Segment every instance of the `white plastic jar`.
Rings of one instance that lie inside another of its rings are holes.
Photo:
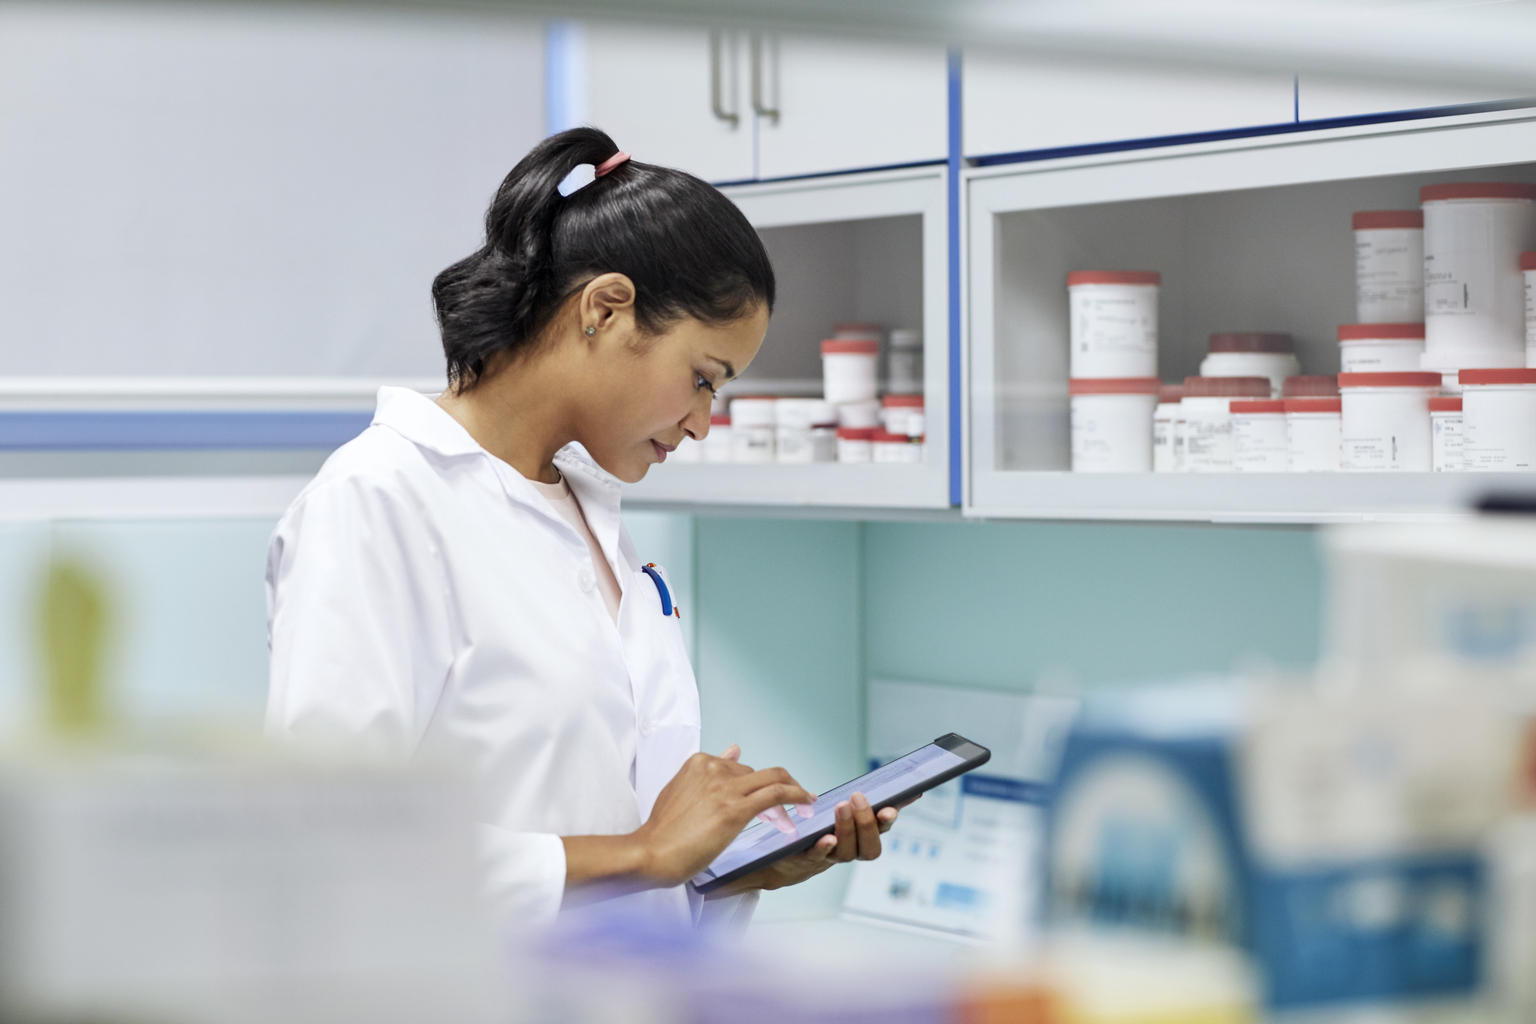
[[[1421,370],[1425,343],[1425,328],[1423,322],[1413,323],[1363,323],[1340,325],[1337,330],[1340,353],[1340,368],[1343,373],[1371,372],[1412,372]]]
[[[867,463],[872,461],[872,440],[876,427],[853,427],[839,426],[836,431],[837,443],[837,462],[842,463]]]
[[[836,408],[838,425],[859,428],[877,428],[881,426],[881,403],[877,400],[864,401],[838,404]]]
[[[1483,182],[1434,185],[1419,190],[1424,213],[1426,348],[1422,368],[1436,371],[1524,365],[1525,342],[1523,280],[1519,267],[1520,253],[1536,248],[1536,184]]]
[[[1154,472],[1178,472],[1178,463],[1176,459],[1175,440],[1176,425],[1182,397],[1182,385],[1164,385],[1160,388],[1158,402],[1153,412],[1152,441],[1152,468]]]
[[[921,332],[914,329],[892,329],[889,334],[889,343],[887,357],[887,390],[889,394],[904,395],[921,395],[924,390],[923,340]]]
[[[1287,441],[1287,472],[1338,472],[1341,464],[1341,399],[1321,397],[1285,398]]]
[[[707,463],[724,463],[732,461],[732,450],[733,446],[731,418],[728,413],[712,413],[710,420],[710,430],[702,442],[703,461]]]
[[[1076,271],[1068,274],[1070,351],[1068,375],[1072,378],[1135,378],[1155,376],[1157,369],[1157,337],[1160,273],[1144,271]]]
[[[821,347],[823,366],[823,390],[825,399],[834,404],[863,402],[875,400],[877,392],[877,367],[879,347],[878,341],[866,338],[834,339],[823,340]]]
[[[1237,472],[1288,472],[1287,426],[1284,400],[1259,400],[1231,401],[1230,408],[1232,429],[1233,469]]]
[[[1439,374],[1428,372],[1339,374],[1339,385],[1342,402],[1341,469],[1348,472],[1429,472],[1432,468],[1431,428],[1428,401],[1438,390],[1441,379]]]
[[[902,464],[920,460],[912,458],[912,452],[918,448],[907,435],[876,429],[870,434],[871,462],[886,464]]]
[[[832,404],[821,399],[781,398],[778,402],[776,412],[776,461],[783,463],[831,462],[836,460],[836,409]]]
[[[1424,216],[1421,210],[1357,211],[1352,218],[1355,239],[1357,318],[1362,323],[1422,322],[1424,314]]]
[[[1069,380],[1071,452],[1071,464],[1073,472],[1147,472],[1152,469],[1153,417],[1162,385],[1158,377],[1134,378],[1090,378]]]
[[[1464,467],[1467,472],[1528,472],[1536,470],[1536,369],[1463,369],[1460,375],[1463,389]]]
[[[732,448],[731,461],[739,463],[763,463],[775,461],[776,445],[777,398],[764,396],[732,398],[730,405]]]
[[[887,395],[882,399],[881,418],[885,430],[911,437],[919,437],[925,433],[924,399],[922,395],[904,394],[906,395]]]
[[[1520,262],[1523,279],[1526,367],[1536,367],[1536,252],[1521,253]]]
[[[1284,379],[1301,372],[1292,336],[1284,332],[1222,332],[1210,335],[1208,353],[1200,365],[1200,376],[1204,378],[1221,377],[1267,377],[1271,383],[1269,398],[1280,398]]]
[[[1464,468],[1463,398],[1452,396],[1432,396],[1428,401],[1431,423],[1432,472],[1461,472]]]
[[[1267,377],[1199,377],[1185,378],[1181,404],[1183,451],[1183,472],[1230,472],[1233,468],[1233,452],[1230,403],[1234,400],[1268,399],[1272,385]]]

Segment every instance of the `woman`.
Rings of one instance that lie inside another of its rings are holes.
[[[619,481],[636,482],[683,439],[707,434],[712,395],[753,361],[774,302],[774,272],[755,230],[720,192],[686,173],[631,161],[600,131],[584,128],[553,135],[530,152],[503,181],[488,211],[485,246],[439,275],[433,289],[451,386],[434,401],[411,391],[383,388],[372,426],[334,454],[281,520],[271,542],[267,574],[272,654],[268,730],[289,739],[340,739],[394,754],[446,755],[468,761],[482,785],[481,827],[493,893],[507,913],[523,921],[549,920],[562,908],[624,892],[665,912],[698,920],[706,908],[682,886],[758,814],[783,819],[783,805],[813,800],[782,768],[755,771],[738,763],[735,746],[717,758],[700,754],[697,690],[661,572],[641,565],[619,519]],[[877,856],[895,810],[875,812],[858,795],[838,809],[836,833],[738,884],[727,897],[800,882],[836,863]],[[726,900],[707,909],[739,915],[744,900]]]

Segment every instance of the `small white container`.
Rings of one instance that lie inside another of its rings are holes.
[[[1427,400],[1439,389],[1440,375],[1428,372],[1339,374],[1339,385],[1342,402],[1341,469],[1347,472],[1429,472],[1432,468],[1431,427]]]
[[[707,463],[726,463],[732,461],[733,435],[731,417],[726,413],[715,413],[710,416],[711,429],[702,442],[703,454],[703,461]]]
[[[879,341],[865,338],[839,339],[824,340],[821,345],[824,392],[825,399],[836,405],[875,400],[877,392],[877,370]]]
[[[783,463],[831,462],[836,460],[836,409],[832,404],[820,399],[780,398],[776,412],[776,461]]]
[[[1288,472],[1288,450],[1285,402],[1281,400],[1253,400],[1249,401],[1231,401],[1230,407],[1232,429],[1233,467],[1235,472],[1280,473]]]
[[[1343,373],[1373,372],[1415,372],[1421,369],[1425,343],[1425,327],[1420,323],[1364,323],[1340,325],[1337,330],[1340,352],[1340,368]]]
[[[1147,472],[1152,470],[1153,416],[1162,385],[1158,377],[1140,378],[1093,378],[1069,380],[1072,471],[1077,472]]]
[[[1526,252],[1521,254],[1520,263],[1523,279],[1524,299],[1526,367],[1536,367],[1536,252]]]
[[[1138,271],[1076,271],[1068,274],[1070,349],[1070,378],[1133,378],[1154,376],[1157,371],[1157,342],[1159,273]]]
[[[870,427],[853,427],[839,426],[836,431],[837,445],[837,462],[842,463],[869,463],[873,460],[872,441],[876,428]]]
[[[840,404],[836,406],[838,425],[857,428],[879,428],[881,424],[881,403],[877,400],[862,401]]]
[[[739,463],[763,463],[775,461],[776,452],[777,398],[762,396],[733,398],[730,403],[730,415],[732,423],[732,461]]]
[[[1294,353],[1294,340],[1290,334],[1275,332],[1222,332],[1210,335],[1208,353],[1200,365],[1200,376],[1204,378],[1219,377],[1267,377],[1271,383],[1269,398],[1280,398],[1284,379],[1300,373],[1300,365]]]
[[[1424,211],[1426,348],[1422,368],[1436,371],[1504,366],[1513,352],[1524,362],[1525,338],[1523,280],[1519,262],[1521,252],[1536,249],[1536,184],[1483,182],[1434,185],[1421,188],[1420,196]]]
[[[923,343],[921,331],[911,329],[894,329],[890,332],[887,359],[888,393],[897,395],[922,394],[924,390]]]
[[[886,395],[882,401],[881,417],[883,427],[888,431],[912,437],[922,437],[925,432],[924,399],[923,395]]]
[[[1432,472],[1461,472],[1464,468],[1463,398],[1454,396],[1431,396],[1428,403],[1431,421]]]
[[[920,446],[914,443],[907,435],[877,429],[872,432],[870,440],[872,462],[886,464],[904,464],[920,460]],[[917,458],[913,458],[914,452],[918,454]]]
[[[1424,231],[1424,216],[1421,210],[1355,212],[1352,219],[1356,252],[1357,319],[1363,323],[1421,322],[1424,314]]]
[[[1536,369],[1463,369],[1460,374],[1464,407],[1464,469],[1469,472],[1530,472],[1536,469]]]
[[[1183,471],[1196,473],[1229,472],[1233,469],[1233,451],[1230,403],[1234,400],[1268,399],[1272,385],[1267,377],[1186,377],[1181,404],[1183,448]]]
[[[1287,470],[1294,473],[1338,472],[1341,464],[1341,398],[1321,397],[1285,398],[1287,441]]]
[[[1154,472],[1164,473],[1178,471],[1175,447],[1176,426],[1182,397],[1182,385],[1165,385],[1161,386],[1157,405],[1154,410],[1152,432],[1152,468]]]

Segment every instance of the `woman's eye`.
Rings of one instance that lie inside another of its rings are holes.
[[[701,374],[696,377],[696,388],[707,388],[713,396],[716,392],[716,388]]]

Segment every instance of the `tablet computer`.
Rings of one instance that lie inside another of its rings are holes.
[[[953,732],[817,797],[811,817],[804,818],[792,810],[789,818],[798,826],[792,834],[761,820],[742,831],[714,861],[690,881],[696,890],[704,894],[752,873],[781,858],[807,849],[834,829],[836,804],[847,800],[854,792],[862,792],[875,811],[903,802],[987,762],[991,751]]]

